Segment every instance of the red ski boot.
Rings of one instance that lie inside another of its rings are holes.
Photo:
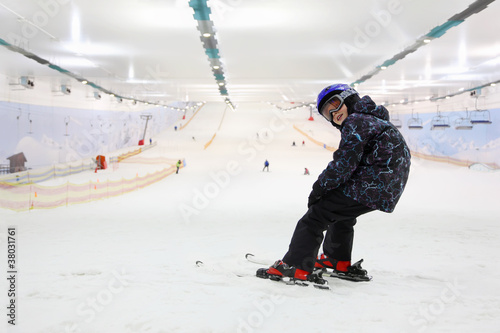
[[[324,254],[321,254],[317,259],[315,265],[315,272],[330,272],[329,276],[352,281],[369,281],[373,278],[368,275],[366,270],[361,267],[362,259],[355,263],[351,265],[351,261],[341,261],[330,258]]]
[[[289,265],[278,259],[271,267],[267,268],[262,268],[256,271],[256,276],[262,278],[270,279],[274,281],[282,281],[288,284],[296,284],[308,287],[309,283],[313,283],[315,287],[323,289],[329,289],[327,281],[322,278],[320,274],[314,273],[310,273],[301,269]]]

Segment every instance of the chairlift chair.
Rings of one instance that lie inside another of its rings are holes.
[[[456,130],[471,130],[473,129],[473,125],[470,118],[466,118],[462,117],[455,120],[454,125]]]
[[[396,115],[395,117],[391,117],[390,122],[397,128],[401,128],[402,126],[402,121],[398,118],[400,117]]]
[[[490,114],[488,110],[481,110],[477,108],[477,103],[478,99],[476,96],[475,104],[475,108],[476,110],[471,112],[471,116],[470,116],[472,125],[473,124],[489,124],[493,123],[491,121]]]
[[[466,117],[461,117],[459,118],[454,121],[454,125],[456,130],[472,130],[473,128],[473,124],[472,124],[470,115],[466,107]]]
[[[450,127],[449,120],[448,122],[448,117],[447,117],[439,115],[434,117],[433,118],[431,124],[433,130],[440,129],[445,129]]]
[[[423,125],[422,120],[418,117],[418,113],[416,117],[413,116],[413,111],[412,113],[412,117],[408,120],[407,125],[409,129],[423,129]]]
[[[399,119],[394,119],[390,121],[396,128],[401,128],[402,126],[402,121]]]
[[[492,122],[490,116],[490,114],[488,110],[475,110],[477,111],[472,111],[471,114],[470,120],[472,124],[491,124]]]
[[[422,120],[418,118],[410,118],[407,124],[409,129],[423,129]]]
[[[431,129],[433,130],[442,129],[440,130],[445,129],[450,127],[450,123],[449,122],[448,117],[444,116],[443,117],[439,111],[439,107],[438,105],[437,116],[433,117],[431,124]]]

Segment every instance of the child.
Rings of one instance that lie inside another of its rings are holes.
[[[374,210],[378,210],[389,213],[393,211],[405,187],[408,178],[410,165],[410,153],[402,135],[389,121],[389,114],[385,106],[377,106],[369,96],[359,97],[357,91],[344,84],[333,84],[322,90],[317,98],[317,108],[321,115],[335,127],[341,131],[341,139],[338,150],[334,152],[333,159],[315,182],[308,200],[308,210],[298,222],[290,243],[288,251],[283,258],[267,269],[257,270],[257,277],[279,279],[286,277],[301,281],[317,281],[318,275],[313,273],[313,269],[332,270],[332,276],[357,281],[366,281],[372,278],[361,267],[361,261],[351,265],[351,257],[356,217]],[[323,240],[323,233],[327,230],[323,246],[323,253],[318,257],[319,249]]]

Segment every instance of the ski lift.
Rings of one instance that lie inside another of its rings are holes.
[[[476,110],[472,112],[471,113],[470,119],[472,124],[491,124],[492,122],[490,116],[490,114],[488,110],[479,110],[477,107],[477,102],[478,98],[476,96],[475,106]]]
[[[473,125],[470,119],[471,118],[463,118],[463,117],[455,120],[455,129],[458,130],[471,130],[473,127]]]
[[[490,119],[490,114],[488,110],[479,110],[477,111],[473,111],[471,114],[471,120],[470,120],[472,124],[492,124],[491,117]]]
[[[400,120],[398,115],[396,114],[397,115],[393,118],[391,118],[390,122],[397,128],[401,128],[402,126],[402,121]]]
[[[423,125],[422,120],[418,117],[418,113],[416,117],[413,115],[413,109],[412,112],[412,117],[408,120],[407,125],[409,129],[423,129]]]
[[[443,129],[449,128],[450,126],[449,122],[448,117],[444,116],[441,115],[439,111],[439,105],[438,107],[437,116],[433,117],[431,124],[432,127],[431,128],[432,130]]]
[[[461,117],[455,120],[454,125],[456,130],[472,130],[473,126],[470,116],[468,113],[467,108],[466,111],[466,117]]]

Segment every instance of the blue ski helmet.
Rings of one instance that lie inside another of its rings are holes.
[[[317,100],[317,109],[321,114],[321,109],[326,103],[330,101],[331,98],[336,95],[341,95],[343,100],[352,95],[358,95],[357,91],[346,84],[333,84],[323,89],[319,94]]]

